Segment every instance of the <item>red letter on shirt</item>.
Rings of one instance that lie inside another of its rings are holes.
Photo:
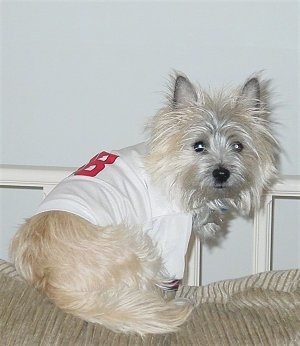
[[[104,151],[98,154],[91,159],[88,164],[85,165],[79,168],[74,174],[75,175],[80,175],[94,177],[100,172],[104,169],[106,164],[113,164],[118,157],[118,156],[114,154],[108,153]]]

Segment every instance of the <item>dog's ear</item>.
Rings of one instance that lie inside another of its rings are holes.
[[[180,75],[178,75],[175,80],[174,86],[173,97],[173,106],[176,107],[184,106],[189,105],[197,101],[198,97],[197,98],[197,93],[194,87],[187,77]]]
[[[242,89],[242,90],[241,94],[243,99],[247,101],[249,103],[249,107],[255,109],[260,107],[260,99],[261,95],[260,86],[258,79],[256,77],[250,78],[252,79],[247,80]]]

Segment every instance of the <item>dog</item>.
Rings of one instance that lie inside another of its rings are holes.
[[[171,78],[170,91],[166,98],[166,103],[146,125],[147,138],[144,143],[115,151],[102,151],[55,187],[41,204],[35,215],[26,221],[13,238],[11,246],[11,257],[18,272],[32,285],[45,293],[60,308],[87,321],[98,323],[116,332],[145,334],[174,332],[187,320],[193,309],[192,302],[182,299],[163,299],[163,290],[177,290],[184,273],[185,256],[192,231],[204,241],[216,237],[222,226],[224,215],[234,214],[248,215],[259,206],[263,191],[269,187],[277,176],[278,143],[274,134],[270,111],[268,83],[258,75],[250,76],[243,85],[233,89],[210,93],[195,85],[183,73],[175,73]]]

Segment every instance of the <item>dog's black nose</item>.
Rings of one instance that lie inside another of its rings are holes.
[[[214,177],[216,182],[219,183],[223,183],[227,181],[230,176],[230,171],[225,168],[221,167],[218,167],[220,168],[214,170],[212,173],[213,177]]]

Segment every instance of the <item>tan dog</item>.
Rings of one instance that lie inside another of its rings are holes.
[[[246,215],[259,205],[262,191],[271,184],[276,175],[277,143],[272,133],[265,84],[256,77],[251,78],[240,88],[211,95],[196,87],[183,75],[176,75],[173,79],[170,96],[167,103],[150,122],[148,126],[149,138],[147,142],[117,151],[99,153],[86,164],[58,185],[46,198],[35,215],[26,222],[13,239],[11,252],[16,268],[23,277],[36,287],[42,290],[62,309],[86,320],[99,323],[115,331],[144,333],[163,333],[175,331],[188,317],[192,309],[192,303],[182,300],[164,301],[161,288],[170,289],[176,288],[183,276],[185,255],[192,230],[203,239],[214,237],[221,227],[224,213],[238,213]]]

